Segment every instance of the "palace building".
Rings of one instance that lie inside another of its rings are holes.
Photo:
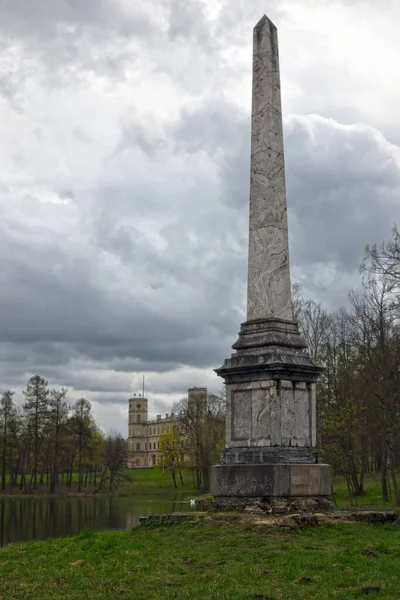
[[[179,424],[179,421],[182,416],[171,413],[164,416],[157,415],[155,420],[148,420],[148,399],[140,395],[135,395],[129,399],[128,449],[128,468],[148,468],[155,467],[160,457],[160,435],[172,432],[173,427]],[[192,388],[188,390],[188,408],[196,404],[206,405],[207,397],[207,388]]]

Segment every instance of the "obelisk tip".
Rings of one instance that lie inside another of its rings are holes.
[[[262,18],[260,20],[255,26],[254,29],[257,30],[264,28],[268,23],[270,29],[274,29],[276,30],[277,28],[273,22],[264,14]]]

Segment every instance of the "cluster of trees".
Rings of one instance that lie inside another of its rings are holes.
[[[197,490],[208,490],[210,485],[209,479],[211,466],[219,462],[220,455],[224,447],[225,439],[225,411],[226,401],[224,395],[208,394],[204,402],[196,402],[190,403],[187,397],[180,400],[174,407],[174,412],[182,415],[170,433],[160,436],[160,447],[161,457],[158,463],[159,468],[169,468],[175,487],[178,487],[177,482],[178,475],[183,485],[182,469],[189,469],[193,472],[194,485]]]
[[[294,295],[297,318],[308,343],[311,354],[327,368],[319,381],[317,390],[319,451],[325,460],[332,465],[334,472],[345,476],[350,495],[360,495],[363,491],[365,473],[379,472],[383,500],[388,501],[391,487],[396,504],[400,505],[400,498],[396,472],[400,467],[400,275],[400,235],[395,227],[390,241],[380,246],[368,247],[361,269],[362,283],[360,290],[350,292],[348,306],[330,314],[318,303],[303,298],[298,287]]]
[[[90,402],[83,398],[79,399],[72,407],[68,405],[66,389],[49,389],[47,381],[37,375],[30,378],[23,393],[25,402],[19,409],[14,402],[14,392],[6,390],[0,398],[0,490],[17,489],[24,491],[32,491],[46,486],[52,494],[61,488],[68,490],[75,489],[80,493],[84,488],[113,490],[127,475],[122,471],[126,464],[127,454],[126,441],[117,433],[103,434],[93,419]]]

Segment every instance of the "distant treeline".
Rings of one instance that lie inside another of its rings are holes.
[[[294,302],[296,316],[307,341],[310,352],[326,369],[319,381],[317,390],[319,451],[325,461],[333,467],[334,473],[345,476],[351,496],[357,496],[363,493],[365,472],[379,472],[383,500],[388,502],[391,488],[396,504],[400,506],[400,497],[397,475],[400,469],[400,235],[396,227],[390,240],[380,246],[367,247],[364,260],[361,266],[362,285],[359,290],[350,292],[348,306],[330,314],[319,303],[302,298],[300,289],[295,287]]]
[[[122,472],[126,464],[127,454],[126,442],[120,434],[112,433],[105,436],[98,427],[91,413],[91,403],[84,398],[78,399],[72,407],[68,405],[66,389],[49,389],[47,381],[37,375],[30,378],[24,391],[24,402],[22,408],[18,408],[14,402],[14,392],[6,390],[0,399],[0,491],[17,490],[28,492],[47,489],[51,493],[58,491],[85,491],[113,490],[121,480],[128,477]]]

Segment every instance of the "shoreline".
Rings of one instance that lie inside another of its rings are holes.
[[[58,492],[53,494],[37,492],[38,493],[31,492],[23,493],[0,493],[0,500],[10,498],[38,498],[42,499],[63,498],[77,498],[86,497],[90,498],[103,497],[124,497],[147,496],[178,496],[189,495],[198,499],[201,499],[196,493],[184,491],[183,492],[166,490],[162,491],[158,490],[158,491],[145,492],[141,491],[127,492],[99,492],[95,493],[87,492],[74,492],[68,493]]]

